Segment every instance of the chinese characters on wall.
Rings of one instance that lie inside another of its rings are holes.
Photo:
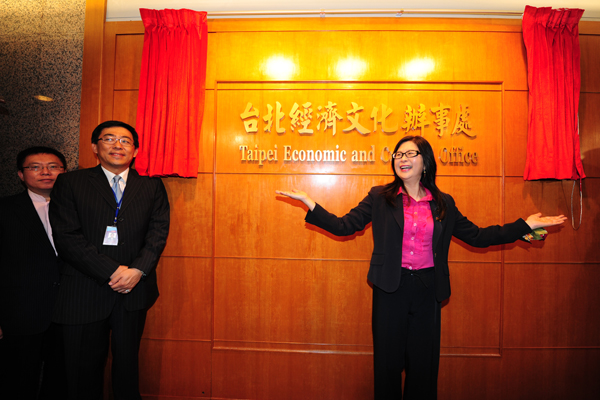
[[[428,132],[433,133],[439,138],[450,136],[463,135],[473,140],[478,136],[472,129],[469,105],[460,103],[456,109],[442,102],[429,107],[422,103],[406,105],[400,117],[395,116],[394,109],[383,103],[373,106],[369,114],[364,105],[351,101],[350,106],[344,109],[335,102],[327,101],[326,105],[314,105],[309,101],[299,104],[295,101],[288,111],[278,100],[273,104],[266,104],[262,114],[251,102],[247,102],[244,110],[240,115],[246,134],[258,134],[260,129],[265,133],[277,133],[278,135],[295,134],[303,136],[313,136],[319,133],[335,135],[341,131],[345,134],[356,133],[362,136],[367,136],[372,133],[381,132],[387,135],[393,135],[399,132],[405,134],[422,135]],[[377,154],[374,144],[367,149],[348,151],[339,148],[318,150],[298,150],[286,145],[281,149],[276,145],[269,149],[240,145],[241,161],[257,162],[260,167],[266,162],[278,162],[280,159],[287,162],[326,162],[331,163],[351,161],[355,163],[375,162],[377,156],[384,164],[391,161],[391,150],[387,147]],[[464,150],[460,147],[442,148],[438,156],[442,163],[473,165],[477,164],[477,153]]]

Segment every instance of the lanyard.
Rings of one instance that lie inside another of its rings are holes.
[[[117,218],[123,199],[124,193],[124,189],[121,196],[121,198],[117,203],[117,207],[115,213],[113,224],[113,226],[116,226],[117,224]],[[117,201],[116,197],[117,197],[113,189],[114,198],[115,196],[115,201]]]

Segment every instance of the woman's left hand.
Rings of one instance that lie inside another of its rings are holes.
[[[568,218],[563,215],[557,216],[550,216],[542,217],[540,212],[529,216],[525,222],[529,225],[532,230],[539,228],[550,226],[559,225],[565,222]]]

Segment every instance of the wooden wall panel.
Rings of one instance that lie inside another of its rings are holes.
[[[484,354],[499,355],[500,341],[502,283],[501,278],[501,263],[464,263],[450,262],[449,266],[452,289],[452,296],[442,310],[442,354],[449,355]],[[481,303],[482,298],[487,300]]]
[[[500,396],[501,389],[503,384],[507,384],[498,378],[501,374],[503,366],[503,359],[500,357],[442,357],[440,360],[440,366],[438,384],[438,400],[477,400],[481,399],[490,400],[503,400],[508,399]],[[525,399],[518,397],[514,397],[514,399]],[[530,399],[538,399],[535,396]]]
[[[79,168],[89,168],[97,165],[96,158],[89,145],[92,130],[100,123],[99,110],[102,104],[100,78],[102,71],[103,44],[106,10],[106,0],[86,0],[85,23],[83,55],[82,82],[80,117]]]
[[[581,91],[591,93],[600,93],[600,77],[597,71],[598,65],[600,65],[600,54],[598,50],[600,47],[600,33],[596,31],[594,35],[588,34],[584,35],[580,35],[580,48],[581,60],[580,64],[581,76]]]
[[[209,341],[165,340],[142,339],[139,358],[140,362],[140,388],[142,395],[155,395],[176,396],[200,398],[211,398],[211,345]]]
[[[139,89],[139,79],[142,60],[142,55],[144,38],[144,34],[129,34],[125,35],[121,34],[116,36],[115,53],[115,65],[117,66],[119,73],[115,75],[114,84],[114,90],[135,90]]]
[[[216,259],[215,264],[215,289],[214,300],[215,324],[214,333],[215,345],[221,347],[256,348],[269,348],[336,352],[353,351],[372,351],[371,334],[371,290],[365,277],[368,270],[368,262],[244,259]]]
[[[600,180],[596,178],[587,178],[583,184],[583,221],[578,230],[573,230],[570,220],[560,227],[551,227],[547,229],[549,234],[545,241],[528,244],[520,242],[505,246],[510,250],[504,253],[506,262],[562,263],[585,262],[600,262],[600,253],[598,249],[597,225],[600,206],[597,201],[600,195]],[[571,194],[573,185],[573,181],[551,181],[525,182],[520,178],[507,178],[505,186],[506,216],[506,221],[512,221],[520,217],[526,217],[536,212],[541,212],[545,215],[564,215],[571,216]],[[576,187],[574,198],[576,203],[574,207],[576,214],[576,226],[579,226],[578,196]]]
[[[350,237],[337,238],[319,228],[307,225],[304,220],[307,210],[302,204],[276,195],[275,190],[301,189],[311,194],[316,201],[326,206],[332,212],[342,216],[365,197],[372,186],[389,182],[389,177],[366,176],[262,175],[236,175],[224,174],[217,177],[215,204],[216,257],[301,258],[328,258],[350,260],[369,260],[373,248],[372,235],[369,228]]]
[[[136,124],[136,120],[138,97],[138,90],[121,90],[114,92],[113,109],[111,118],[115,120],[122,121],[129,124],[135,128]]]
[[[188,340],[199,340],[210,341],[212,337],[212,301],[213,297],[212,270],[212,260],[208,258],[174,257],[163,256],[157,268],[160,296],[156,303],[148,312],[144,334],[144,338],[159,339]]]
[[[527,153],[528,106],[528,91],[505,91],[504,96],[505,113],[504,120],[505,124],[504,147],[504,171],[506,176],[522,177],[524,173]]]
[[[523,348],[540,347],[544,348],[593,347],[600,348],[600,293],[597,289],[597,285],[600,280],[600,264],[507,264],[505,268],[505,300],[504,345],[509,348],[519,347]]]
[[[580,97],[580,107],[579,111],[580,119],[580,141],[582,161],[585,173],[588,178],[600,178],[600,113],[597,111],[600,110],[600,91],[597,93],[582,93]]]
[[[501,388],[499,399],[582,399],[591,400],[600,397],[600,382],[597,377],[600,370],[600,349],[564,349],[558,348],[556,349],[535,350],[523,349],[508,349],[503,353],[502,366],[502,372],[499,378],[504,384]]]
[[[185,256],[212,257],[212,232],[213,228],[212,209],[212,176],[207,174],[199,174],[197,179],[189,179],[169,178],[163,179],[169,198],[171,210],[171,222],[169,235],[163,256]]]
[[[220,82],[225,80],[254,81],[284,80],[297,81],[303,80],[360,81],[444,81],[451,80],[461,82],[505,82],[506,90],[523,90],[527,88],[527,77],[521,33],[503,33],[481,32],[474,34],[466,32],[445,32],[442,36],[437,32],[405,31],[372,31],[367,35],[361,31],[321,31],[279,32],[275,35],[268,32],[224,32],[219,34],[219,46],[228,49],[227,62],[219,63],[217,78]],[[280,70],[270,73],[269,60],[284,60],[293,67],[288,74],[282,76]],[[354,62],[362,66],[357,74],[348,75],[343,67],[345,62]],[[520,55],[512,58],[506,57],[507,53]],[[256,43],[266,43],[264,47],[256,46]]]
[[[318,399],[372,399],[373,381],[372,354],[349,355],[303,352],[292,353],[274,352],[247,352],[214,350],[213,355],[213,398],[232,399],[287,399],[291,400]]]

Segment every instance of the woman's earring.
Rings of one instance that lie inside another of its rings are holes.
[[[426,175],[426,169],[424,169],[423,172],[424,175]]]

